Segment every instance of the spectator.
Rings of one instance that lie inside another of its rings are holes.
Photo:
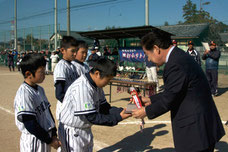
[[[118,51],[117,47],[114,47],[113,50],[112,55],[118,55],[119,54]]]
[[[56,51],[53,51],[51,57],[50,55],[51,63],[51,71],[54,72],[54,69],[59,60],[59,57]]]
[[[200,53],[196,50],[195,49],[193,46],[194,46],[194,43],[191,41],[188,42],[188,47],[189,47],[186,53],[193,57],[193,58],[201,67],[201,64]]]
[[[8,65],[10,72],[11,70],[11,66],[14,72],[15,71],[14,68],[14,54],[13,56],[11,49],[8,54]]]
[[[62,54],[59,46],[57,50],[56,49],[56,54],[58,54],[59,58],[60,61],[63,57],[63,54]]]
[[[107,47],[104,47],[104,54],[102,55],[107,56],[111,55],[110,54],[108,51]]]
[[[172,42],[173,46],[177,46],[177,44],[176,40],[172,40]]]
[[[91,50],[91,54],[88,59],[88,62],[92,61],[90,60],[95,60],[99,58],[100,57],[96,54],[96,50],[94,46]]]
[[[96,51],[96,53],[99,57],[100,56],[102,55],[100,51],[99,52],[99,47],[97,46],[94,47]]]
[[[22,59],[19,53],[17,56],[17,64],[16,62],[17,66],[19,72],[20,70],[20,64],[22,60]]]
[[[3,59],[5,67],[6,66],[8,66],[8,58],[7,60],[8,56],[7,50],[8,49],[4,50],[3,55]]]
[[[218,82],[218,68],[219,64],[220,52],[216,47],[216,45],[212,40],[210,43],[210,50],[205,50],[205,51],[202,57],[203,60],[206,60],[206,74],[211,90],[212,96],[217,96],[218,94],[217,86]]]
[[[17,50],[13,50],[12,53],[14,57],[14,64],[15,66],[17,61],[18,51]]]
[[[98,39],[95,39],[94,42],[93,46],[95,47],[99,47],[100,45],[100,43]]]
[[[49,60],[48,56],[44,54],[44,57],[46,61],[45,72],[48,76],[49,73],[49,65],[48,67]]]

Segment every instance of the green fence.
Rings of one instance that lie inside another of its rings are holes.
[[[124,61],[126,62],[120,62],[119,59],[118,55],[112,55],[110,56],[105,56],[108,58],[112,60],[120,66],[129,67],[135,67],[135,70],[124,70],[122,71],[126,72],[133,73],[131,72],[141,73],[145,72],[145,64],[142,62],[130,62]],[[225,74],[228,75],[228,54],[222,54],[222,55],[219,61],[219,73]],[[8,61],[7,60],[7,55],[5,54],[1,54],[0,57],[0,65],[3,66],[7,66]],[[162,75],[163,70],[164,66],[164,65],[160,67],[159,75]],[[205,62],[206,61],[202,60],[202,67],[204,71],[205,69]],[[49,65],[49,69],[51,69],[51,62]],[[16,65],[16,62],[15,63]]]
[[[54,48],[54,41],[50,39],[54,34],[54,25],[45,25],[43,26],[39,26],[26,28],[20,29],[17,30],[17,39],[18,43],[17,48],[19,52],[27,50],[35,50],[40,51],[46,49],[53,50]],[[4,51],[6,49],[13,49],[15,48],[14,43],[14,32],[12,31],[6,30],[8,31],[0,31],[0,51]],[[60,31],[59,27],[61,27],[58,24],[58,31]]]

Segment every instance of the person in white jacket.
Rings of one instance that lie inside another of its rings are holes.
[[[57,63],[58,63],[59,59],[59,58],[58,54],[54,51],[53,50],[51,57],[50,55],[51,63],[51,71],[53,72]]]

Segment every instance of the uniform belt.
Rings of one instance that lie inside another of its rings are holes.
[[[68,128],[71,129],[79,129],[84,130],[91,129],[91,125],[90,127],[74,127],[67,125],[64,124],[60,122],[60,125],[64,125],[63,126]]]

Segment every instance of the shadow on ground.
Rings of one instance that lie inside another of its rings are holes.
[[[130,97],[126,97],[128,98],[121,98],[116,100],[112,100],[112,102],[125,101],[130,102]]]
[[[117,100],[111,100],[112,103],[120,101],[125,101],[129,102],[130,100],[130,94],[129,97],[116,99]],[[109,97],[110,95],[111,94],[106,94],[104,95]],[[109,103],[109,98],[107,100]]]
[[[221,141],[217,143],[215,147],[216,152],[228,152],[228,143],[223,141]]]
[[[219,96],[227,92],[228,91],[228,87],[223,88],[219,87],[218,90],[218,96]]]
[[[144,129],[142,133],[140,131],[123,139],[115,144],[111,146],[105,148],[101,150],[98,151],[101,152],[109,152],[113,151],[124,152],[139,152],[143,151],[152,152],[173,152],[174,150],[174,148],[157,149],[153,149],[153,148],[154,147],[150,146],[152,141],[158,136],[162,136],[168,133],[168,131],[166,130],[158,131],[158,132],[155,130],[162,128],[166,126],[166,124],[158,124],[153,127],[147,128]]]

